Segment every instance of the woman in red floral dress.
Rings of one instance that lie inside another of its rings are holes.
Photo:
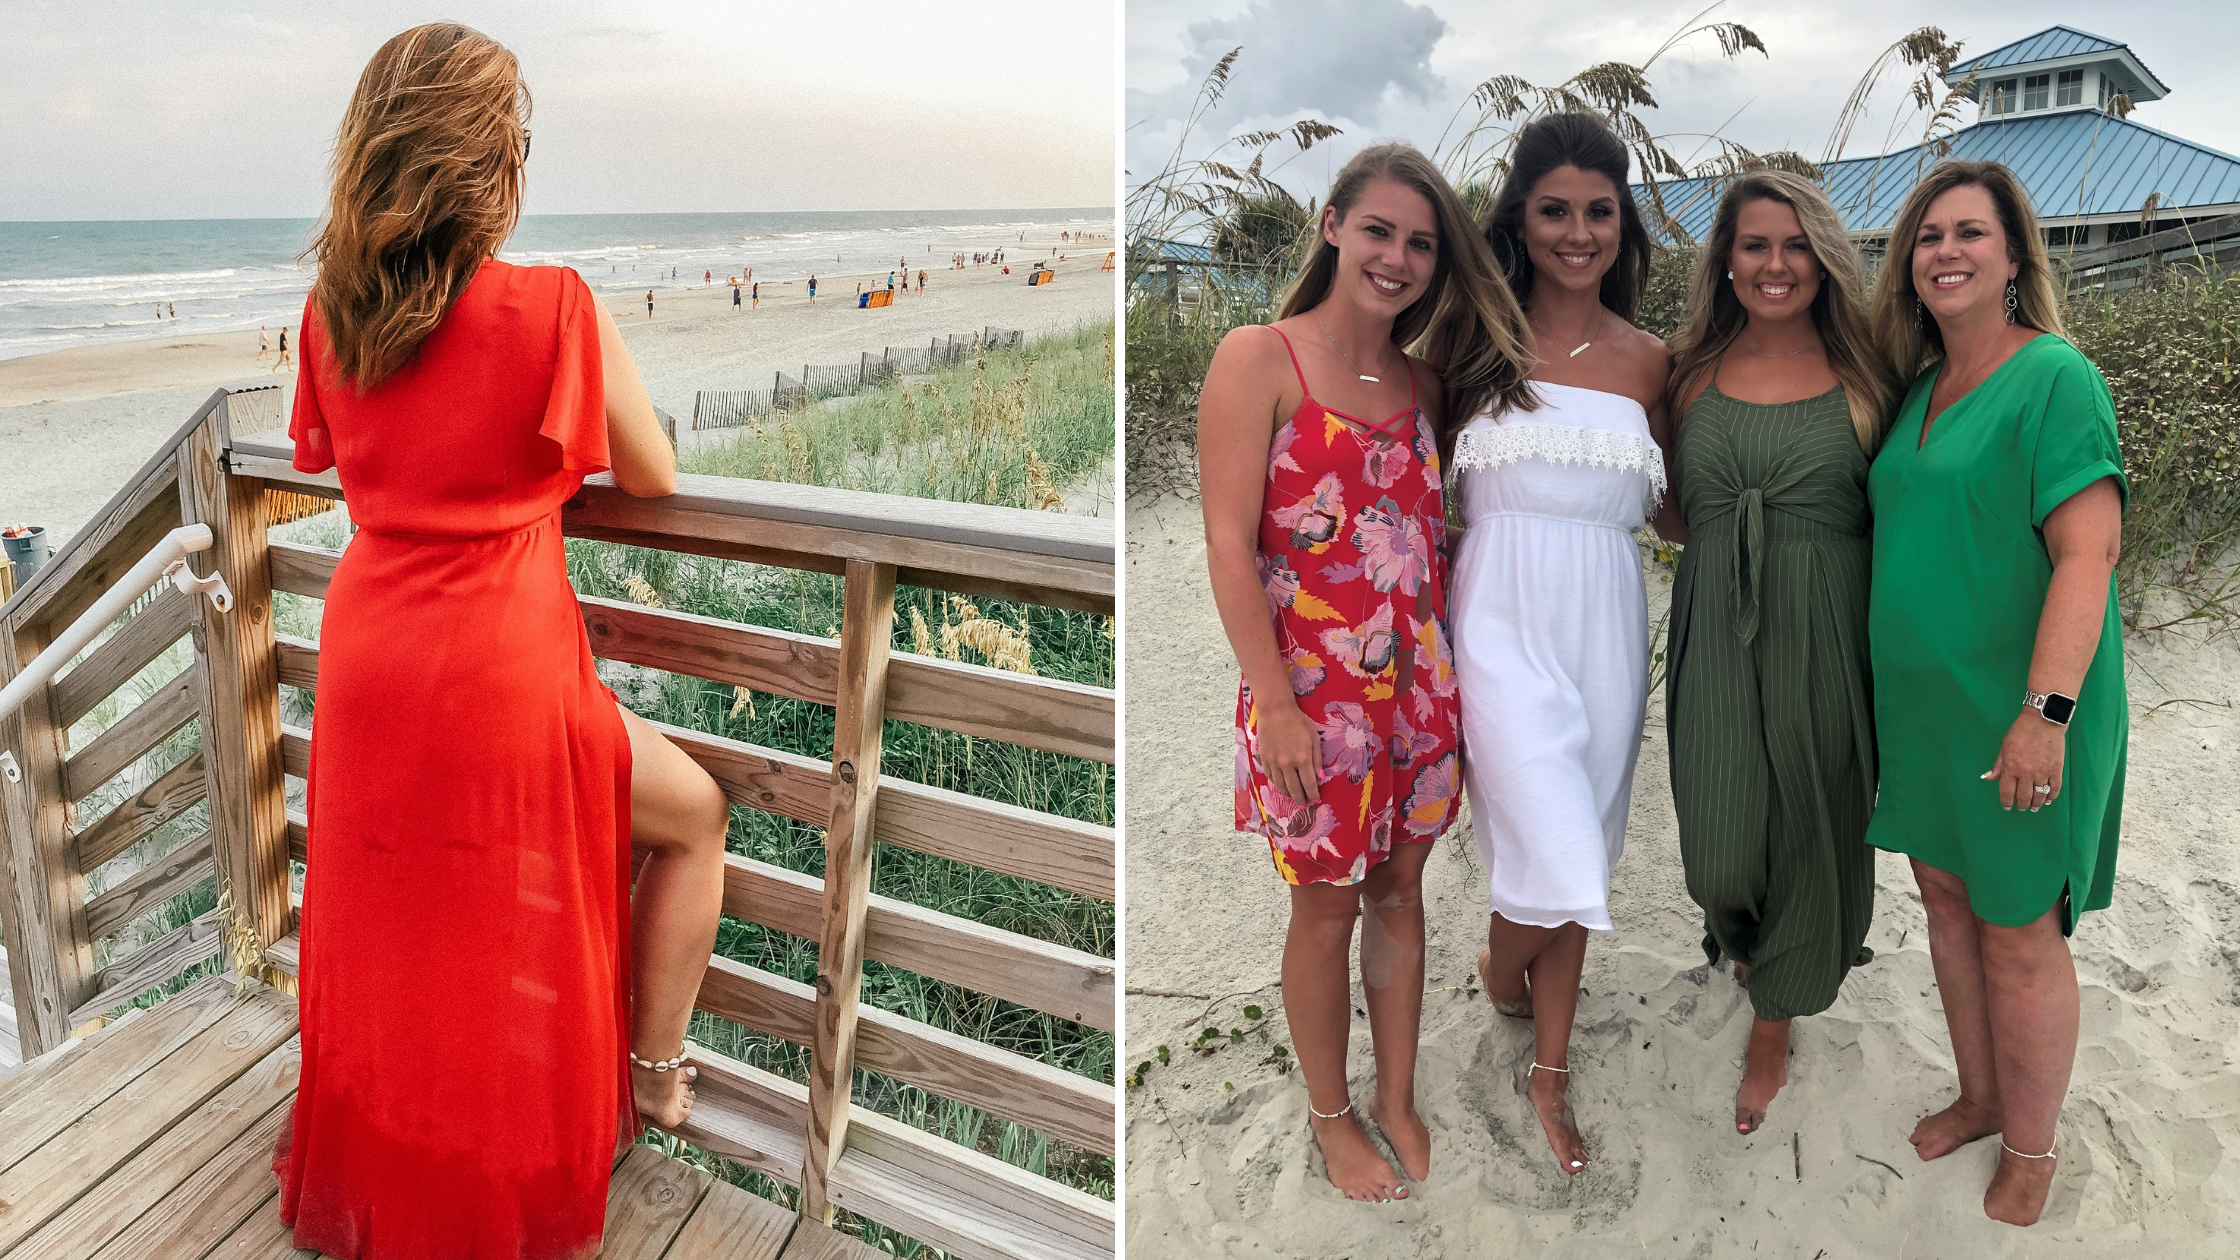
[[[1330,1181],[1350,1199],[1391,1200],[1428,1175],[1429,1133],[1413,1106],[1413,1079],[1424,970],[1421,870],[1430,845],[1452,823],[1459,796],[1458,698],[1445,610],[1444,510],[1438,416],[1523,395],[1522,317],[1455,193],[1425,156],[1403,144],[1365,149],[1339,175],[1326,203],[1320,233],[1273,326],[1234,329],[1209,368],[1200,405],[1200,473],[1212,587],[1243,674],[1236,725],[1236,827],[1263,835],[1293,896],[1283,967],[1283,1002]],[[1345,1062],[1352,1001],[1347,960],[1363,903],[1375,920],[1363,937],[1364,997],[1376,1046],[1377,1092],[1368,1110],[1400,1159],[1399,1173],[1378,1154],[1353,1116]],[[1421,340],[1424,359],[1402,349]]]

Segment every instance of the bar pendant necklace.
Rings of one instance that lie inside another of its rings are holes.
[[[1313,314],[1316,321],[1335,351],[1341,355],[1355,372],[1359,380],[1370,383],[1380,383],[1381,378],[1361,372],[1357,362],[1338,344],[1321,319],[1318,308]]]

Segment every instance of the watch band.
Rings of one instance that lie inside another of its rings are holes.
[[[2045,720],[2064,726],[2068,725],[2073,717],[2076,705],[2076,698],[2059,693],[2039,693],[2025,689],[2024,706],[2037,710]]]

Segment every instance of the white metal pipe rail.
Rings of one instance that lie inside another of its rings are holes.
[[[210,548],[215,538],[208,524],[191,524],[171,531],[0,691],[0,720],[5,718],[51,680],[56,673],[147,591],[168,578],[184,593],[206,593],[220,613],[230,610],[232,596],[221,575],[199,578],[187,567],[186,556]],[[0,773],[10,782],[20,781],[21,772],[10,750],[0,749]]]

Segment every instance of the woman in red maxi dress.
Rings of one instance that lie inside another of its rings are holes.
[[[664,495],[674,487],[674,461],[611,321],[572,269],[514,267],[491,257],[517,217],[525,99],[511,53],[466,28],[435,24],[398,35],[368,65],[337,143],[335,198],[318,244],[322,271],[302,321],[303,366],[290,427],[299,471],[336,470],[357,529],[327,588],[308,790],[308,861],[302,917],[301,1020],[304,1061],[291,1123],[276,1152],[281,1214],[299,1245],[347,1260],[556,1260],[597,1254],[615,1145],[638,1132],[638,1114],[674,1126],[689,1107],[681,1039],[717,924],[727,806],[714,782],[600,685],[567,573],[558,511],[588,474],[611,469],[627,492]],[[632,828],[649,857],[632,907]]]

